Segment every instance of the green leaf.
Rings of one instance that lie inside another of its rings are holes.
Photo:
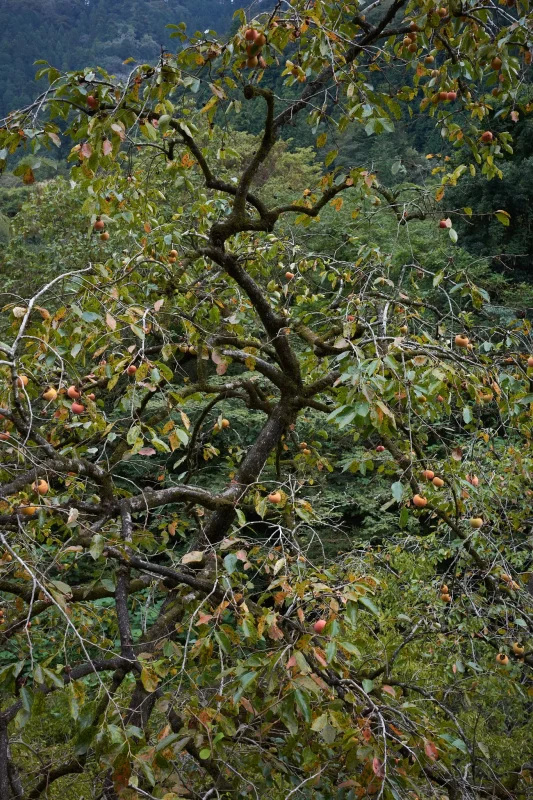
[[[163,134],[168,130],[171,120],[171,116],[166,114],[160,116],[158,127],[159,131]]]
[[[292,695],[288,695],[281,705],[279,711],[281,720],[286,726],[291,734],[292,735],[296,735],[298,731],[298,722],[295,716]]]
[[[49,683],[59,688],[64,688],[64,682],[62,678],[51,670],[47,668],[43,667],[43,674],[49,679]]]
[[[21,687],[20,691],[20,695],[23,707],[23,708],[29,712],[31,712],[32,707],[34,698],[33,692],[27,687]]]
[[[331,663],[335,658],[337,650],[337,646],[336,642],[332,640],[327,644],[326,649],[326,657],[328,662]]]
[[[398,502],[401,502],[404,492],[404,487],[400,481],[395,481],[391,486],[391,490],[393,498]]]
[[[306,722],[310,723],[312,718],[310,705],[308,695],[300,689],[295,689],[294,695],[297,706],[299,707]]]
[[[89,552],[93,559],[96,560],[102,555],[104,548],[105,541],[103,536],[100,534],[95,534],[92,539],[91,546]]]
[[[156,783],[156,780],[152,768],[148,762],[141,759],[139,759],[138,762],[140,770],[143,772],[145,777],[148,781],[151,786],[154,787]]]
[[[328,722],[328,717],[327,713],[323,713],[312,722],[311,728],[313,731],[318,732],[322,731]]]
[[[69,595],[71,594],[71,587],[67,584],[61,581],[57,580],[51,580],[51,582],[62,594]]]
[[[355,628],[357,621],[357,613],[358,609],[357,604],[352,600],[348,600],[346,607],[346,612],[345,619]]]
[[[219,645],[222,650],[226,655],[230,655],[232,652],[232,646],[230,641],[227,635],[221,630],[214,631],[214,636]]]
[[[494,212],[494,215],[499,222],[503,225],[509,227],[511,218],[509,213],[504,210],[498,210]]]
[[[339,642],[339,646],[349,653],[355,655],[359,657],[361,656],[360,650],[354,644],[350,642],[343,641]]]
[[[97,314],[93,312],[85,311],[81,314],[81,318],[85,321],[89,323],[95,322],[97,321],[101,321],[101,317]]]
[[[369,610],[377,616],[380,617],[380,612],[378,608],[371,599],[366,596],[362,596],[358,598],[358,602],[365,606]]]
[[[297,650],[294,652],[294,656],[297,663],[299,669],[302,674],[308,674],[312,672],[312,669],[305,658],[304,654],[301,651]]]
[[[227,571],[230,575],[235,572],[239,561],[236,554],[232,553],[228,553],[225,557],[223,561],[225,567]]]
[[[460,739],[457,738],[457,739],[452,740],[451,745],[462,752],[466,754],[468,753],[468,749],[464,741]]]

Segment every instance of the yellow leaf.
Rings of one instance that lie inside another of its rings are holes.
[[[34,174],[30,166],[25,171],[23,175],[23,183],[26,185],[34,184],[35,180]]]
[[[202,108],[200,113],[205,113],[207,112],[217,104],[218,100],[217,96],[213,95],[203,108]]]
[[[144,667],[141,672],[141,681],[144,688],[148,693],[153,693],[157,688],[159,682],[159,678],[153,670],[146,667]]]
[[[169,436],[168,439],[171,449],[173,452],[177,449],[179,449],[181,443],[176,433],[172,432]]]

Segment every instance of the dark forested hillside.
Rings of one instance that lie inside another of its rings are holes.
[[[162,46],[168,46],[171,40],[165,26],[170,23],[186,22],[188,32],[213,28],[220,32],[227,29],[236,6],[229,0],[99,0],[0,0],[0,66],[3,79],[0,88],[0,117],[31,100],[36,93],[34,61],[44,58],[60,69],[74,69],[90,64],[98,64],[113,73],[121,72],[122,61],[130,57],[145,61],[154,58]]]

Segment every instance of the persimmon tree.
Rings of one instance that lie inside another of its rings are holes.
[[[530,18],[526,4],[394,2],[358,10],[348,5],[297,2],[243,24],[229,41],[186,35],[175,25],[180,50],[117,80],[98,69],[66,74],[44,65],[51,86],[33,105],[7,117],[0,132],[3,162],[22,148],[46,149],[70,140],[79,215],[87,220],[87,264],[70,270],[68,253],[39,293],[7,303],[1,355],[1,546],[0,799],[78,796],[101,798],[263,797],[524,798],[532,791],[530,704],[533,657],[530,514],[533,348],[528,321],[492,322],[490,300],[453,261],[453,211],[442,212],[447,190],[467,170],[498,178],[498,158],[512,147],[512,121],[529,110],[519,94],[530,59]],[[337,169],[335,146],[326,155],[322,178],[288,203],[268,204],[256,179],[286,127],[305,115],[321,146],[357,125],[372,135],[392,130],[403,109],[432,116],[454,155],[436,175],[431,197],[387,189],[368,168]],[[436,236],[450,236],[450,258],[436,271],[417,259],[396,268],[382,251],[353,243],[350,259],[311,251],[297,231],[344,203],[353,205],[353,216],[379,206],[404,230],[428,218]],[[344,471],[346,500],[361,490],[360,476],[375,471],[389,488],[382,513],[395,512],[389,535],[375,544],[355,540],[340,556],[320,548],[325,536],[342,538],[344,529],[327,483]],[[244,161],[232,146],[231,119],[245,103],[264,121],[259,145]],[[283,71],[283,93],[264,88],[266,69]],[[35,180],[30,161],[17,168],[28,184]],[[402,71],[404,86],[387,83],[391,69]],[[58,716],[69,721],[59,735],[53,725]]]

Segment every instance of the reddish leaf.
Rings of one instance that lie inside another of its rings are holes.
[[[319,648],[317,646],[313,651],[316,659],[323,667],[327,667],[328,665],[327,659],[324,652]]]
[[[82,146],[80,152],[81,157],[87,159],[91,157],[93,151],[91,146],[89,143],[85,142]]]
[[[48,132],[47,134],[53,143],[58,147],[62,144],[59,137],[56,133],[52,132]]]
[[[433,742],[429,740],[425,740],[424,750],[429,759],[433,761],[437,760],[439,756],[438,751],[436,746]]]
[[[131,774],[131,767],[129,759],[126,754],[120,754],[114,763],[112,775],[114,787],[117,792],[127,788]]]
[[[255,712],[250,702],[247,698],[243,697],[240,701],[241,704],[250,714],[255,715]]]
[[[111,141],[107,139],[103,140],[102,149],[104,156],[105,156],[109,155],[112,151],[113,147]]]
[[[270,638],[274,640],[280,640],[284,638],[283,632],[280,629],[276,624],[272,624],[268,629],[267,633]]]
[[[396,726],[394,724],[390,723],[390,726],[391,730],[399,736],[403,736],[403,732]]]
[[[384,765],[382,763],[377,757],[374,757],[372,763],[373,773],[374,771],[375,775],[381,778],[385,777]]]
[[[111,129],[119,136],[122,141],[124,141],[125,137],[125,132],[122,126],[116,123],[111,125]]]
[[[145,448],[141,448],[138,452],[138,454],[142,455],[151,456],[156,454],[156,450],[154,448],[148,447],[143,447]]]

